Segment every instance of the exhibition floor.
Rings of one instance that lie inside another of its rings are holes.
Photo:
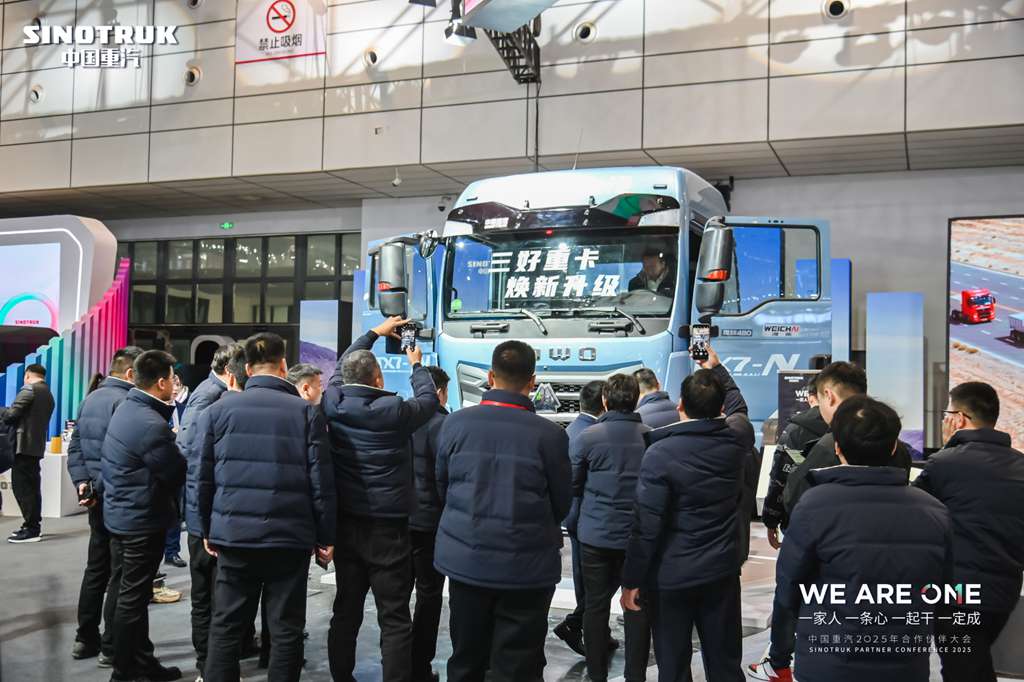
[[[110,671],[97,668],[95,660],[73,661],[69,654],[75,634],[77,597],[88,535],[85,515],[70,518],[44,520],[42,543],[16,546],[5,543],[0,550],[0,574],[3,578],[4,613],[0,618],[0,679],[22,682],[51,682],[74,679],[80,682],[108,681]],[[189,570],[164,567],[168,574],[167,586],[184,592],[182,600],[173,604],[150,606],[151,637],[164,664],[181,666],[184,680],[194,680],[195,672],[189,625]],[[752,545],[753,560],[748,563],[744,578],[745,662],[757,660],[767,644],[768,632],[751,624],[762,621],[770,610],[771,588],[774,578],[774,555],[763,536],[763,527],[755,523]],[[306,645],[307,664],[303,680],[330,680],[326,656],[326,635],[335,588],[319,584],[323,572],[314,565],[310,573],[307,629],[311,636]],[[367,600],[366,617],[359,641],[359,664],[355,678],[360,682],[375,682],[381,678],[376,620],[372,600]],[[546,680],[582,680],[585,676],[583,661],[551,634],[548,638]],[[447,612],[443,613],[437,668],[445,680],[443,661],[450,652],[446,628]],[[257,670],[255,658],[243,662],[242,675],[249,682],[266,680],[264,671]],[[0,532],[5,537],[18,526],[17,520],[5,516],[0,521]],[[622,675],[623,655],[617,652],[612,661],[611,675]],[[695,682],[705,679],[696,655],[693,675]],[[564,615],[564,610],[552,609],[550,620],[552,628]],[[613,617],[613,631],[621,640],[622,630]],[[937,659],[933,661],[933,680],[938,680]],[[647,679],[654,681],[657,675],[652,667]],[[568,546],[564,552],[568,568]]]

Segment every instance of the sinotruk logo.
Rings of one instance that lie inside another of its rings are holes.
[[[62,55],[62,64],[68,67],[103,68],[125,68],[130,64],[140,68],[142,52],[140,46],[151,45],[179,45],[176,35],[177,26],[158,26],[154,25],[132,26],[118,24],[94,26],[55,26],[43,25],[39,20],[23,28],[25,46],[56,45],[68,45],[72,47]]]

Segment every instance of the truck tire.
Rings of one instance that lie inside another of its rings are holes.
[[[1012,342],[1016,345],[1022,345],[1024,342],[1024,334],[1017,330],[1013,330],[1010,335]]]
[[[961,324],[961,311],[957,310],[952,310],[950,314],[950,321],[954,324]]]

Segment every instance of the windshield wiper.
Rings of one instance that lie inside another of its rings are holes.
[[[530,319],[536,324],[543,335],[548,335],[548,331],[545,325],[539,316],[532,312],[524,308],[517,309],[510,309],[504,312],[509,312],[518,313]]]
[[[646,335],[646,329],[636,316],[617,306],[606,306],[604,307],[579,307],[567,309],[555,309],[554,312],[567,312],[573,314],[578,314],[591,312],[606,313],[614,313],[628,320],[642,334]]]

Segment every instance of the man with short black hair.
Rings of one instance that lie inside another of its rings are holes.
[[[15,448],[15,457],[11,470],[11,485],[24,520],[22,527],[11,534],[7,541],[15,544],[37,542],[41,539],[41,462],[45,452],[50,419],[54,408],[54,399],[45,380],[46,368],[39,364],[31,364],[25,368],[23,388],[18,393],[11,405],[4,413],[3,417],[8,424],[17,424]]]
[[[944,448],[930,457],[914,485],[934,496],[948,508],[953,526],[953,583],[974,583],[983,586],[980,624],[966,626],[953,624],[951,608],[941,615],[947,617],[936,621],[937,635],[970,637],[970,647],[951,647],[940,649],[943,682],[993,682],[996,678],[990,651],[1020,598],[1024,566],[1024,454],[1012,448],[1010,435],[996,429],[1000,411],[999,397],[993,386],[980,382],[966,382],[951,389],[943,421]]]
[[[319,405],[323,395],[322,370],[318,367],[309,363],[299,363],[288,369],[287,380],[297,388],[301,397],[312,405]]]
[[[78,503],[87,509],[90,532],[86,563],[79,595],[78,610],[78,627],[72,653],[74,659],[84,659],[100,655],[100,663],[109,663],[113,655],[113,608],[117,600],[111,595],[104,601],[111,575],[110,535],[103,522],[101,462],[102,446],[113,413],[132,387],[134,360],[143,352],[141,348],[130,346],[116,351],[111,361],[108,374],[94,391],[88,394],[79,407],[78,415],[68,448],[68,472],[82,500]],[[102,637],[100,633],[101,613],[105,626]]]
[[[406,681],[411,675],[413,633],[409,605],[413,579],[408,519],[416,504],[410,436],[437,414],[440,402],[429,372],[422,364],[422,349],[418,346],[406,349],[413,397],[407,400],[384,388],[383,373],[371,348],[380,337],[400,338],[399,329],[409,321],[393,316],[354,341],[340,359],[323,397],[322,407],[327,416],[338,491],[338,511],[337,590],[328,638],[330,669],[335,680],[350,680],[356,663],[356,645],[363,618],[366,595],[371,589],[377,606],[384,682]]]
[[[170,426],[175,358],[164,351],[152,350],[139,354],[133,364],[134,386],[115,410],[106,432],[101,450],[101,472],[105,526],[111,535],[112,569],[111,590],[117,590],[113,619],[113,680],[176,680],[182,675],[177,667],[163,667],[153,655],[153,645],[149,638],[148,606],[152,596],[152,584],[163,554],[167,528],[177,522],[176,498],[185,478],[186,463],[177,446]]]
[[[232,348],[226,368],[227,388],[231,391],[240,391],[244,390],[248,377],[246,370],[246,364],[244,346],[246,339],[231,345]]]
[[[580,656],[586,656],[583,638],[583,615],[585,607],[585,589],[582,571],[581,554],[577,533],[579,513],[579,499],[574,497],[568,514],[562,523],[570,539],[572,572],[576,605],[554,629],[553,633]],[[604,380],[593,380],[584,385],[580,392],[580,411],[576,418],[565,428],[572,448],[572,443],[580,437],[585,430],[597,423],[605,411],[602,396]]]
[[[413,616],[412,669],[412,682],[431,682],[437,677],[430,666],[435,656],[439,624],[443,601],[444,576],[434,568],[434,558],[437,528],[443,504],[438,496],[436,481],[436,457],[440,431],[447,414],[449,375],[438,366],[427,366],[436,389],[439,403],[438,412],[412,435],[412,443],[416,496],[416,509],[409,517],[409,525],[416,599]]]
[[[906,613],[935,611],[920,599],[921,586],[949,584],[952,561],[952,530],[949,511],[933,497],[906,485],[906,473],[893,464],[902,423],[892,407],[863,395],[846,397],[829,416],[836,456],[841,465],[810,471],[811,486],[793,511],[777,563],[774,611],[790,609],[797,624],[796,666],[800,679],[836,682],[928,682],[929,658],[927,647],[875,647],[856,643],[877,636],[879,622],[892,642],[931,634],[928,622],[912,623]],[[880,588],[896,585],[914,585],[912,604],[883,599],[870,605],[871,623],[861,621],[866,604],[851,595],[881,594]],[[805,595],[820,589],[824,593],[829,585],[844,585],[848,599],[818,603]],[[834,620],[817,623],[812,614],[824,610],[833,613]],[[824,647],[818,644],[831,641],[854,645]]]
[[[193,448],[198,438],[198,423],[200,415],[227,393],[232,382],[229,367],[233,357],[240,353],[244,354],[243,345],[235,343],[218,346],[213,356],[210,375],[191,393],[180,421],[177,443],[188,463],[185,490],[185,516],[189,557],[192,640],[197,659],[197,669],[203,674],[207,655],[216,568],[216,559],[207,553],[204,549],[198,503],[198,491],[199,453]]]
[[[649,445],[640,463],[634,517],[623,570],[621,603],[626,611],[649,609],[660,679],[672,680],[688,679],[692,655],[691,634],[695,625],[701,636],[703,662],[708,682],[741,681],[742,630],[740,609],[741,527],[747,517],[742,505],[744,463],[756,441],[743,396],[711,347],[702,368],[683,381],[678,409],[682,421],[644,434]]]
[[[535,414],[530,394],[535,382],[535,352],[527,343],[509,340],[496,346],[487,380],[492,388],[484,393],[481,404],[460,410],[447,417],[441,431],[437,460],[437,484],[444,506],[437,537],[435,567],[449,578],[450,629],[453,651],[447,669],[449,682],[483,681],[487,669],[496,680],[541,680],[545,664],[544,647],[550,603],[561,576],[561,523],[570,508],[571,478],[567,436],[560,426]]]
[[[606,410],[598,422],[570,444],[570,457],[573,467],[573,493],[580,509],[579,532],[586,599],[583,621],[588,677],[596,682],[608,680],[607,648],[610,637],[609,621],[611,601],[622,582],[622,569],[633,516],[637,477],[646,447],[644,436],[650,430],[635,411],[640,392],[637,379],[633,375],[615,374],[607,379],[602,390],[602,401]],[[641,682],[645,677],[650,647],[650,631],[645,612],[625,610],[625,679],[629,682]]]
[[[268,679],[297,680],[301,672],[309,563],[313,551],[326,564],[333,556],[336,514],[333,473],[327,448],[323,444],[325,430],[321,412],[301,398],[287,378],[285,342],[279,335],[263,332],[250,337],[244,344],[248,377],[244,391],[227,394],[200,415],[198,425],[201,441],[194,446],[199,452],[198,509],[206,551],[217,557],[215,595],[204,681],[238,680],[243,637],[258,608],[261,587],[270,638]]]
[[[675,404],[671,399],[668,393],[662,389],[659,381],[654,371],[648,368],[642,368],[632,373],[638,382],[640,393],[640,398],[636,411],[641,417],[643,423],[653,428],[659,428],[676,422],[680,419]]]

